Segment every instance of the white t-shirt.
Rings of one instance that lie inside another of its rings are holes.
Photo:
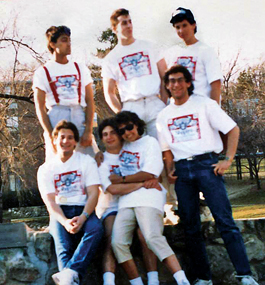
[[[130,143],[125,142],[119,156],[120,168],[122,176],[130,175],[142,171],[150,173],[158,177],[161,173],[163,169],[163,163],[161,150],[159,146],[158,141],[154,138],[147,135],[135,141]],[[142,188],[126,195],[120,196],[119,201],[119,208],[138,207],[152,207],[164,212],[164,205],[166,201],[166,190],[161,186],[164,189],[161,191],[153,188],[151,189]]]
[[[210,90],[211,92],[210,84],[217,80],[222,80],[222,75],[219,60],[214,50],[210,47],[203,43],[199,41],[194,44],[190,45],[176,45],[170,48],[163,53],[163,56],[166,62],[168,68],[176,64],[184,65],[189,70],[192,75],[193,82],[194,88],[193,94],[202,96],[206,96],[210,97]]]
[[[55,82],[57,92],[59,96],[59,104],[61,105],[68,106],[79,105],[78,98],[78,91],[79,77],[77,69],[74,64],[74,62],[70,61],[66,64],[62,64],[58,63],[53,60],[49,60],[45,65],[48,70],[50,75],[53,82]],[[54,96],[52,92],[43,66],[40,66],[36,71],[34,75],[33,82],[33,89],[38,88],[46,93],[46,107],[50,110],[52,106],[57,104],[55,100]],[[89,84],[93,82],[91,77],[90,72],[87,67],[83,64],[78,64],[81,75],[81,106],[84,107],[86,106],[85,97],[85,87]]]
[[[160,88],[160,82],[161,82],[157,67],[158,55],[155,54],[155,50],[150,42],[139,40],[135,40],[135,42],[126,46],[119,44],[104,58],[102,69],[102,77],[107,78],[114,79],[117,84],[121,101],[125,102],[129,100],[137,100],[141,98],[159,94]]]
[[[100,165],[99,170],[100,177],[101,181],[101,188],[99,188],[103,191],[100,193],[98,204],[96,210],[97,208],[97,214],[98,216],[103,218],[113,211],[118,211],[118,207],[119,195],[112,195],[111,193],[107,192],[107,188],[111,185],[111,180],[110,182],[109,177],[111,174],[115,174],[120,175],[119,164],[119,155],[117,154],[113,154],[106,152],[104,152],[104,162]]]
[[[100,181],[97,166],[95,160],[89,156],[75,151],[72,156],[65,162],[62,162],[60,158],[57,156],[40,166],[37,177],[39,190],[42,196],[52,193],[56,194],[55,200],[58,205],[85,205],[87,200],[86,187],[93,185],[99,185]]]
[[[188,101],[181,105],[170,104],[158,114],[157,124],[158,137],[162,151],[171,150],[174,156],[174,161],[187,158],[192,156],[210,152],[220,153],[223,149],[223,144],[219,134],[219,131],[226,134],[236,126],[236,124],[220,107],[217,102],[206,97],[190,95]]]

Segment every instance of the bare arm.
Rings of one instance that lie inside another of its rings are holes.
[[[95,108],[94,103],[94,95],[93,93],[92,82],[85,87],[85,96],[86,106],[87,104],[85,111],[85,130],[80,140],[80,144],[85,147],[87,146],[91,146],[92,144],[93,121],[93,120]]]
[[[104,93],[105,99],[110,108],[116,113],[120,112],[122,108],[122,107],[121,103],[116,95],[115,90],[116,86],[116,82],[114,79],[108,78],[103,78],[103,83]]]
[[[48,116],[47,114],[47,110],[45,104],[46,97],[46,93],[44,91],[37,88],[36,88],[34,92],[34,97],[36,113],[39,121],[43,129],[49,136],[51,138],[52,131],[52,127]]]
[[[109,176],[110,181],[114,184],[126,183],[143,182],[147,180],[153,179],[154,177],[154,175],[153,174],[142,171],[141,171],[134,174],[125,176],[124,178],[121,176],[113,174]]]
[[[93,185],[86,187],[86,189],[88,197],[86,204],[83,210],[83,212],[85,212],[89,215],[93,213],[97,204],[98,201],[99,191],[98,185]],[[73,218],[71,220],[74,226],[73,227],[71,233],[75,233],[79,232],[83,225],[87,219],[86,215],[85,215],[82,213],[81,215]]]
[[[161,100],[166,104],[167,104],[168,98],[168,94],[165,88],[164,82],[163,80],[166,69],[167,71],[167,66],[165,60],[166,59],[161,59],[157,64],[158,70],[160,77],[161,80],[160,91]]]
[[[163,152],[163,158],[166,172],[168,180],[170,184],[174,184],[177,178],[177,177],[173,175],[175,171],[174,163],[173,159],[173,155],[171,151],[169,150]]]
[[[144,184],[143,182],[140,182],[136,183],[112,184],[107,188],[107,191],[113,195],[123,195],[128,194],[141,188]]]
[[[219,163],[212,165],[215,166],[214,171],[215,175],[223,175],[226,170],[231,166],[233,159],[236,153],[239,137],[239,135],[240,131],[238,126],[235,126],[233,129],[228,132],[226,136],[227,138],[227,142],[226,159],[218,162]]]
[[[221,90],[221,80],[217,80],[215,81],[210,84],[211,88],[210,94],[210,98],[214,100],[219,104],[220,104]]]

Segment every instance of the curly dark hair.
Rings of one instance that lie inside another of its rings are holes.
[[[99,125],[98,128],[98,133],[101,140],[102,138],[102,133],[105,127],[109,126],[113,128],[116,133],[119,134],[117,121],[116,121],[115,117],[105,118]]]
[[[164,77],[164,81],[165,87],[169,82],[169,75],[177,73],[182,73],[184,76],[185,80],[187,83],[191,83],[190,87],[188,89],[188,94],[191,95],[192,95],[194,88],[194,86],[192,80],[192,76],[190,72],[189,72],[187,68],[181,65],[174,65],[166,71]],[[170,98],[172,96],[169,90],[166,87],[167,92]]]
[[[144,134],[146,125],[144,121],[140,119],[136,113],[128,111],[123,111],[119,113],[118,113],[115,118],[116,120],[118,125],[132,123],[137,126],[138,133],[141,137]]]

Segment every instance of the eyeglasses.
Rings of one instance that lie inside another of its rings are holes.
[[[176,83],[180,84],[184,82],[185,81],[184,77],[179,77],[181,78],[169,78],[168,82],[170,83],[168,84],[175,84]]]
[[[126,130],[130,131],[133,130],[134,126],[134,124],[132,123],[127,124],[125,127],[122,128],[119,128],[119,135],[122,135],[120,136],[124,135]]]

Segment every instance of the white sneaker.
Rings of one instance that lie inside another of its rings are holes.
[[[252,276],[246,276],[241,279],[241,283],[239,284],[244,285],[259,285],[253,278]]]
[[[79,277],[77,272],[69,268],[67,268],[63,270],[62,271],[52,275],[52,277],[56,285],[79,285]]]
[[[206,280],[198,279],[192,284],[195,285],[213,285],[212,280]]]

